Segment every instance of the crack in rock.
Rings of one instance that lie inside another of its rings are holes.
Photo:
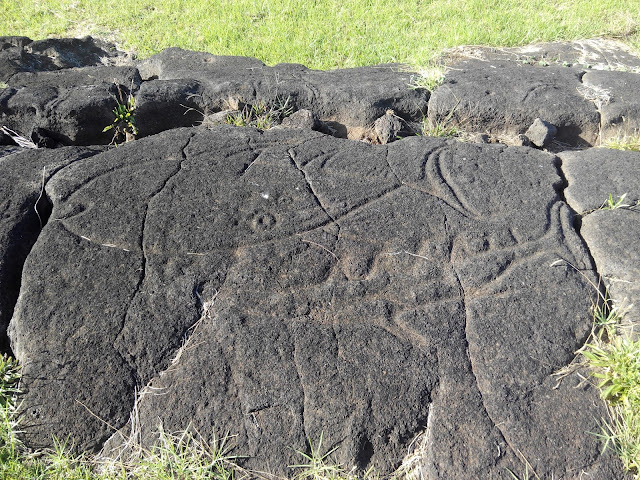
[[[312,185],[311,181],[308,179],[307,174],[303,169],[298,166],[295,160],[295,152],[293,149],[289,149],[287,152],[291,161],[292,165],[301,173],[306,184],[309,190],[312,194],[317,204],[338,228],[338,236],[339,234],[340,226],[336,219],[328,212],[326,208],[320,200],[315,190]]]
[[[487,409],[483,393],[482,393],[474,367],[474,363],[469,349],[468,328],[468,320],[469,318],[467,310],[466,301],[467,295],[461,280],[454,261],[450,260],[453,275],[457,283],[460,290],[461,295],[462,308],[465,312],[465,323],[464,327],[465,335],[465,347],[470,368],[470,372],[473,376],[475,385],[480,396],[480,399],[485,413],[487,417],[498,431],[508,446],[515,455],[519,450],[511,445],[504,432],[492,417]],[[443,208],[442,212],[444,220],[445,231],[447,232],[447,236],[450,236],[450,228],[448,224],[447,216]]]
[[[182,158],[175,169],[170,174],[159,188],[151,194],[146,204],[143,216],[141,231],[138,244],[141,254],[141,262],[139,279],[133,293],[130,298],[129,303],[122,321],[120,329],[115,337],[114,346],[115,351],[119,353],[123,360],[131,369],[134,373],[139,384],[141,380],[137,366],[130,353],[122,350],[127,348],[126,345],[118,345],[118,342],[122,342],[122,335],[126,325],[128,316],[134,301],[140,292],[144,283],[146,276],[147,253],[144,241],[145,233],[150,205],[157,196],[161,194],[171,180],[180,173],[187,158],[185,151],[188,147],[195,134],[191,134],[181,151]]]

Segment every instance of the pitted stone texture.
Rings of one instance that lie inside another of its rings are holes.
[[[102,132],[104,128],[113,123],[115,116],[114,111],[119,100],[123,104],[130,89],[136,90],[140,82],[140,78],[136,69],[132,67],[87,67],[34,73],[24,72],[14,74],[8,82],[8,88],[0,92],[0,124],[5,125],[25,137],[49,147],[60,145],[86,145],[109,144],[113,138],[113,131]]]
[[[304,128],[314,130],[319,130],[321,125],[316,115],[312,112],[310,110],[302,109],[283,119],[282,123],[281,125],[286,128]]]
[[[301,130],[260,131],[227,127],[215,129],[181,129],[142,139],[60,169],[46,185],[54,210],[25,264],[21,292],[10,329],[13,350],[24,366],[24,431],[30,444],[50,443],[50,435],[71,436],[80,448],[98,448],[111,432],[107,424],[123,428],[134,405],[134,386],[150,385],[137,404],[143,442],[150,444],[160,421],[167,432],[193,427],[206,436],[233,433],[247,467],[282,474],[301,459],[295,452],[323,435],[325,446],[336,446],[335,460],[349,466],[374,467],[388,473],[398,466],[412,439],[426,428],[434,441],[422,464],[438,478],[502,478],[506,467],[518,472],[523,454],[540,475],[566,480],[582,470],[604,480],[621,478],[620,464],[591,435],[605,411],[594,388],[575,389],[577,375],[557,385],[552,373],[568,363],[590,333],[590,286],[582,275],[565,266],[549,267],[558,257],[573,263],[592,279],[590,260],[572,226],[571,212],[556,193],[562,183],[553,156],[533,150],[415,138],[386,146],[371,146]],[[117,448],[117,434],[107,443]]]
[[[386,144],[391,142],[396,139],[397,134],[402,130],[402,123],[392,111],[391,111],[379,118],[374,123],[374,130],[377,137],[377,141],[381,144]]]
[[[41,194],[46,183],[56,171],[74,161],[98,153],[97,149],[77,148],[62,149],[54,152],[29,150],[21,152],[19,148],[5,147],[0,150],[0,350],[5,353],[8,348],[6,333],[20,289],[22,268],[29,252],[38,237],[42,224],[46,222],[50,210],[50,206],[45,196]]]
[[[143,90],[144,96],[139,102],[141,126],[146,123],[145,104],[153,103],[155,109],[162,109],[164,104],[180,103],[208,114],[230,108],[229,103],[240,102],[251,105],[261,103],[278,107],[285,106],[294,110],[309,109],[323,121],[335,121],[348,128],[369,126],[389,109],[393,109],[398,116],[406,120],[421,120],[429,98],[429,92],[424,89],[410,89],[411,73],[404,71],[400,65],[384,65],[327,71],[316,71],[297,64],[280,64],[270,68],[254,58],[218,56],[200,52],[191,52],[176,48],[170,48],[140,63],[138,67],[145,82]],[[175,109],[167,107],[161,117],[177,116]],[[187,109],[183,107],[178,113],[182,114]]]
[[[584,98],[577,89],[582,85],[580,79],[584,72],[579,69],[556,66],[550,66],[543,68],[501,60],[489,61],[473,59],[459,62],[448,72],[444,83],[433,91],[429,103],[428,117],[432,124],[443,123],[458,126],[465,131],[514,135],[523,134],[536,118],[540,117],[558,128],[557,140],[572,145],[593,145],[598,137],[600,116],[594,104]]]
[[[118,52],[113,45],[88,37],[80,39],[71,38],[59,39],[50,39],[34,41],[26,37],[14,36],[0,37],[0,81],[6,82],[17,72],[37,72],[91,66],[96,66],[117,63],[118,59],[126,56],[122,52]]]
[[[602,143],[612,139],[622,141],[628,138],[637,140],[640,135],[640,84],[640,72],[588,71],[582,79],[587,91],[591,94],[601,113],[602,125]]]
[[[640,201],[640,152],[624,151],[600,148],[593,148],[583,151],[568,151],[558,154],[562,161],[562,170],[568,184],[564,192],[567,202],[577,213],[582,214],[598,209],[605,205],[610,195],[614,201],[626,194],[624,202],[630,206]]]
[[[632,325],[640,321],[640,285],[638,281],[640,269],[640,261],[636,245],[640,229],[640,153],[614,150],[593,148],[582,152],[564,152],[559,155],[562,160],[562,169],[569,185],[565,190],[565,197],[570,206],[583,216],[580,232],[585,241],[596,264],[597,270],[602,277],[611,299],[626,323]],[[614,202],[618,202],[624,194],[623,207],[612,210],[598,210],[606,205],[610,197]]]
[[[555,126],[539,118],[536,118],[533,123],[525,133],[527,139],[536,146],[541,148],[547,145],[552,141],[558,131]],[[519,146],[527,146],[526,144]]]
[[[596,38],[566,42],[551,42],[508,48],[472,46],[456,47],[445,51],[445,58],[450,62],[454,62],[462,58],[475,58],[489,60],[505,60],[544,66],[551,64],[566,65],[574,65],[601,70],[635,70],[640,69],[640,59],[634,51],[622,42],[611,39]]]
[[[599,273],[604,280],[609,296],[622,316],[624,324],[628,325],[633,336],[637,338],[639,333],[638,328],[640,321],[640,253],[637,245],[640,234],[640,211],[636,209],[621,209],[597,211],[586,216],[582,221],[581,234],[587,243],[596,264]]]

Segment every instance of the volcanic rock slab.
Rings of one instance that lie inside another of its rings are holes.
[[[336,130],[370,126],[389,109],[406,121],[420,121],[426,110],[429,93],[427,89],[410,89],[411,76],[406,67],[394,64],[326,71],[311,70],[300,64],[278,64],[270,68],[255,58],[221,56],[170,48],[140,63],[138,67],[144,82],[140,91],[139,100],[140,115],[157,121],[139,123],[153,126],[143,134],[157,133],[168,128],[157,124],[159,118],[180,122],[183,113],[196,115],[197,111],[209,113],[227,109],[230,104],[262,104],[294,110],[309,109],[321,120],[331,122]],[[152,109],[155,115],[146,115],[146,108]],[[195,110],[185,112],[188,107]],[[174,126],[191,126],[185,124]]]
[[[74,160],[98,153],[99,148],[78,148],[71,147],[52,151],[29,150],[21,154],[19,163],[3,157],[4,152],[0,152],[0,169],[2,176],[0,183],[0,347],[5,352],[8,348],[6,332],[19,292],[22,267],[30,250],[37,239],[43,224],[47,221],[51,207],[43,190],[45,182],[57,171]],[[7,147],[7,154],[15,153],[16,148]]]
[[[565,152],[560,155],[563,163],[562,167],[568,183],[565,193],[568,204],[582,216],[581,234],[589,246],[590,252],[603,279],[610,298],[635,336],[637,336],[640,318],[640,259],[637,246],[640,235],[640,152],[603,149],[590,149],[583,152]],[[615,209],[606,208],[612,202],[620,207]]]
[[[489,141],[497,135],[512,135],[524,146],[531,140],[523,135],[538,117],[549,133],[558,130],[550,150],[636,136],[640,115],[635,94],[640,62],[632,53],[590,41],[509,49],[483,49],[452,56],[444,83],[436,89],[410,88],[411,74],[397,64],[322,72],[289,63],[268,67],[258,60],[171,49],[138,63],[93,38],[34,41],[24,37],[1,37],[0,46],[0,124],[24,137],[22,146],[79,147],[24,149],[9,135],[0,135],[0,343],[23,363],[22,437],[29,446],[52,446],[52,436],[69,439],[81,450],[119,456],[131,439],[151,446],[159,431],[197,430],[206,440],[232,434],[245,467],[285,476],[322,437],[326,449],[337,448],[330,461],[389,474],[403,463],[427,478],[501,478],[530,464],[541,479],[623,479],[620,461],[597,440],[606,408],[583,371],[563,378],[553,375],[570,363],[591,332],[590,306],[600,274],[620,308],[639,302],[637,240],[640,230],[636,208],[598,210],[609,194],[638,203],[637,154],[594,149],[555,156],[532,148],[468,144],[428,137],[404,138],[426,114],[433,124],[458,127]],[[136,141],[113,148],[94,146],[119,140],[103,129],[114,121],[114,107],[135,98]],[[258,110],[290,119],[271,131],[219,126],[230,113],[246,116]],[[592,71],[582,59],[595,63],[626,71]],[[627,321],[637,321],[637,310],[628,308]]]
[[[515,61],[520,63],[544,65],[573,65],[596,70],[632,71],[640,69],[640,59],[635,52],[623,42],[612,39],[597,38],[579,40],[568,42],[563,41],[539,43],[517,47],[509,47],[505,48],[497,47],[467,46],[454,47],[445,51],[445,57],[448,63],[452,63],[461,58],[471,58],[482,59],[490,61],[501,60]]]
[[[582,86],[581,78],[584,73],[582,69],[551,65],[542,67],[503,60],[492,61],[471,59],[458,62],[446,76],[444,83],[433,91],[429,104],[429,118],[432,123],[445,123],[458,126],[464,130],[515,135],[524,134],[537,117],[557,127],[557,140],[572,145],[593,145],[598,137],[600,116],[594,104],[585,98],[577,89]]]
[[[468,133],[493,134],[503,142],[516,145],[518,135],[524,133],[537,116],[558,129],[557,144],[549,148],[555,151],[565,150],[567,146],[585,147],[598,145],[612,139],[622,140],[636,138],[640,132],[640,113],[637,93],[640,83],[640,58],[626,46],[612,40],[594,39],[572,42],[555,42],[511,48],[473,47],[464,46],[447,51],[442,61],[448,71],[442,85],[434,90],[430,99],[428,118],[433,125],[440,124],[447,128],[456,127]]]
[[[225,110],[238,110],[247,115],[259,108],[284,117],[300,110],[308,110],[322,122],[322,130],[343,138],[368,138],[379,143],[395,140],[395,133],[414,134],[413,124],[421,121],[427,109],[429,90],[409,88],[412,76],[407,67],[394,64],[316,72],[298,64],[281,64],[271,67],[254,58],[222,56],[171,48],[140,62],[136,62],[114,48],[89,38],[39,41],[34,42],[25,37],[0,37],[0,123],[43,147],[108,144],[114,140],[113,131],[102,131],[115,120],[113,110],[131,95],[135,100],[135,116],[138,138],[175,128],[206,124],[210,116]],[[374,123],[389,110],[393,111],[395,122],[393,135],[378,139],[372,134]],[[1,136],[0,142],[12,144]]]
[[[523,471],[525,458],[542,478],[572,479],[586,473],[600,479],[621,479],[621,465],[590,432],[599,432],[599,421],[606,413],[597,391],[574,374],[560,381],[552,375],[570,362],[591,331],[589,310],[595,273],[585,246],[573,227],[573,212],[560,198],[563,182],[556,157],[533,149],[469,144],[419,136],[379,147],[298,129],[263,131],[228,127],[175,129],[89,156],[81,150],[51,151],[37,161],[40,151],[12,154],[0,159],[0,180],[20,165],[31,165],[31,196],[38,191],[37,172],[46,162],[66,163],[43,182],[52,212],[24,263],[20,293],[9,329],[12,349],[24,367],[24,439],[31,445],[51,445],[51,434],[72,439],[80,449],[116,451],[132,425],[145,445],[152,442],[160,424],[167,432],[191,428],[206,436],[236,434],[237,454],[246,455],[245,467],[282,474],[302,459],[294,450],[308,451],[308,442],[337,447],[334,459],[348,466],[375,467],[388,474],[399,466],[413,439],[422,433],[421,468],[434,478],[504,478],[506,470]],[[4,209],[19,217],[28,215],[13,203]]]

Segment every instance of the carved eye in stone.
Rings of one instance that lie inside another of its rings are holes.
[[[261,213],[254,216],[251,222],[251,228],[255,231],[264,231],[272,229],[275,225],[277,221],[275,216],[270,213]]]

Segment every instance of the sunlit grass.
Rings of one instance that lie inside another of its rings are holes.
[[[577,0],[570,2],[550,2],[542,0],[422,0],[391,2],[384,0],[328,0],[311,2],[307,0],[241,0],[229,1],[131,0],[125,4],[82,0],[0,0],[0,35],[24,35],[37,39],[53,36],[80,36],[88,34],[113,40],[144,57],[171,46],[220,54],[254,56],[268,63],[294,62],[317,68],[345,67],[393,62],[425,65],[444,48],[467,44],[511,46],[540,41],[587,38],[601,35],[626,36],[630,42],[639,46],[640,2],[624,0]]]

